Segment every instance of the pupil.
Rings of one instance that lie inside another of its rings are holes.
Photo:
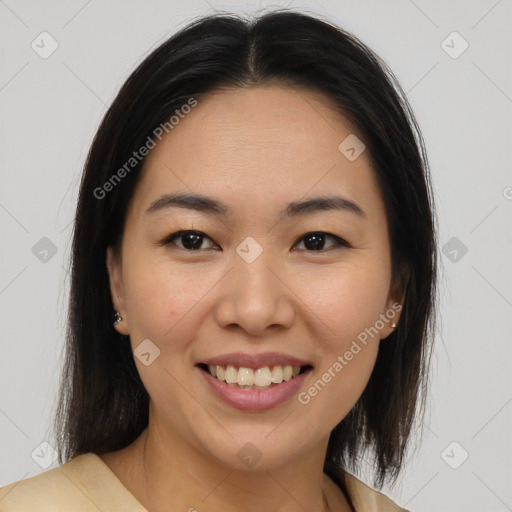
[[[202,241],[202,237],[203,236],[192,233],[188,233],[190,234],[183,235],[183,246],[187,249],[196,249],[200,248]]]
[[[310,249],[315,250],[321,250],[323,247],[325,241],[325,237],[322,235],[318,234],[314,234],[312,235],[308,235],[305,240],[305,246]]]

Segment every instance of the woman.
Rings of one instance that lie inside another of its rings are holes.
[[[196,20],[150,54],[125,83],[100,126],[86,162],[75,221],[67,353],[56,425],[60,467],[1,489],[1,510],[102,510],[159,512],[165,510],[392,511],[402,508],[355,477],[363,456],[373,458],[375,487],[397,480],[416,416],[422,412],[435,315],[436,239],[429,171],[421,134],[402,91],[383,62],[355,37],[323,20],[290,11],[274,11],[249,22],[234,15],[215,15]]]

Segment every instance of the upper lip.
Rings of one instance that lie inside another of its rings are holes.
[[[288,365],[295,366],[312,366],[310,362],[298,358],[287,354],[275,352],[266,352],[258,354],[250,354],[239,352],[216,356],[201,361],[197,364],[201,364],[224,366],[231,365],[239,367],[255,368],[259,368],[267,366],[284,366]]]

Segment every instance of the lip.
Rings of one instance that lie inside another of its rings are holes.
[[[239,410],[246,411],[264,411],[278,406],[284,403],[297,393],[299,389],[312,370],[311,368],[287,381],[281,383],[264,390],[245,390],[234,387],[214,377],[208,372],[196,365],[195,369],[201,376],[212,391],[223,401],[229,405]]]
[[[257,369],[266,366],[274,366],[279,365],[284,366],[288,365],[295,366],[313,366],[311,362],[299,359],[293,356],[277,352],[266,352],[258,354],[249,354],[241,352],[237,352],[222,355],[203,360],[197,362],[197,364],[216,365],[222,366],[233,365],[237,367],[243,367]]]

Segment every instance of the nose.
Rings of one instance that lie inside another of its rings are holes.
[[[220,294],[215,311],[215,317],[219,326],[226,329],[240,329],[253,336],[262,335],[267,329],[287,329],[292,326],[295,318],[296,310],[294,303],[294,295],[287,283],[285,272],[275,264],[271,266],[269,259],[263,254],[252,263],[248,263],[241,258],[235,255],[234,267],[225,277],[220,288]]]

